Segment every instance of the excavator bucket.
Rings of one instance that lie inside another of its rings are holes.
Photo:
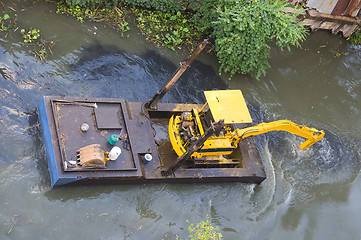
[[[79,163],[79,165],[85,168],[105,168],[105,162],[106,164],[105,158],[105,154],[103,149],[100,144],[94,144],[81,148],[77,151],[77,156]]]

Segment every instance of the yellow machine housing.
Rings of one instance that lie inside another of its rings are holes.
[[[324,137],[324,132],[316,129],[296,124],[287,120],[282,120],[269,123],[262,123],[255,126],[251,126],[252,120],[241,90],[217,90],[215,91],[204,91],[207,101],[200,110],[194,108],[188,112],[184,112],[178,115],[174,115],[170,118],[169,125],[169,135],[172,146],[178,156],[182,156],[191,145],[195,141],[202,136],[207,129],[215,122],[220,120],[224,120],[224,127],[219,133],[215,134],[208,138],[200,149],[191,155],[193,160],[204,163],[212,162],[218,164],[228,164],[234,162],[229,156],[237,147],[239,142],[248,137],[265,133],[271,131],[286,131],[308,139],[304,143],[300,145],[300,149],[305,149],[312,145]],[[248,127],[240,128],[236,126],[242,123]]]

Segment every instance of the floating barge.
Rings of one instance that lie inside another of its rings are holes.
[[[136,102],[128,102],[124,99],[96,98],[75,98],[55,96],[44,96],[38,106],[39,117],[45,145],[52,187],[72,183],[87,183],[94,182],[109,184],[164,182],[184,183],[197,182],[236,182],[261,183],[266,177],[254,138],[248,138],[240,143],[237,152],[242,159],[237,166],[232,165],[220,167],[216,166],[209,168],[202,166],[196,167],[185,164],[178,169],[171,175],[163,176],[161,172],[174,162],[178,158],[169,141],[164,141],[159,147],[153,136],[153,124],[168,124],[169,119],[172,115],[193,109],[202,107],[194,104],[173,104],[159,103],[157,111],[149,111],[149,117],[143,114],[141,107],[142,103]],[[100,144],[108,153],[115,145],[121,149],[121,153],[116,161],[106,161],[106,168],[95,168],[70,167],[69,162],[76,161],[78,149],[92,144]],[[110,145],[108,140],[114,134],[125,136],[114,145]],[[152,161],[144,163],[142,159],[147,153],[152,155]],[[87,122],[90,128],[85,132],[81,131],[80,125]]]
[[[154,183],[158,182],[181,183],[230,182],[260,183],[266,178],[258,148],[253,136],[270,131],[287,131],[309,139],[299,146],[304,149],[312,145],[323,137],[324,132],[298,125],[286,120],[252,126],[252,120],[245,101],[240,90],[205,91],[207,104],[158,103],[159,101],[207,44],[206,39],[187,61],[183,62],[174,74],[161,90],[156,93],[152,99],[144,102],[129,102],[122,98],[98,98],[51,96],[43,96],[38,105],[38,113],[45,146],[52,187],[69,184],[100,183],[105,184]]]

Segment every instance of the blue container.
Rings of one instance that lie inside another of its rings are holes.
[[[142,162],[145,164],[149,163],[152,159],[152,155],[150,154],[145,154],[142,159]]]

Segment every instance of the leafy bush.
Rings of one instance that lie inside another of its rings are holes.
[[[206,9],[200,11],[208,13],[199,19],[199,21],[204,29],[209,29],[210,34],[215,40],[217,55],[221,64],[220,71],[229,72],[231,76],[237,73],[245,74],[250,72],[258,79],[265,71],[269,66],[268,60],[270,52],[270,44],[275,40],[277,45],[282,48],[288,48],[292,45],[299,46],[299,42],[305,38],[306,29],[296,22],[297,13],[289,14],[282,13],[281,9],[286,6],[287,2],[276,1],[270,2],[267,0],[228,0],[216,1],[206,0],[207,4],[203,6]]]

